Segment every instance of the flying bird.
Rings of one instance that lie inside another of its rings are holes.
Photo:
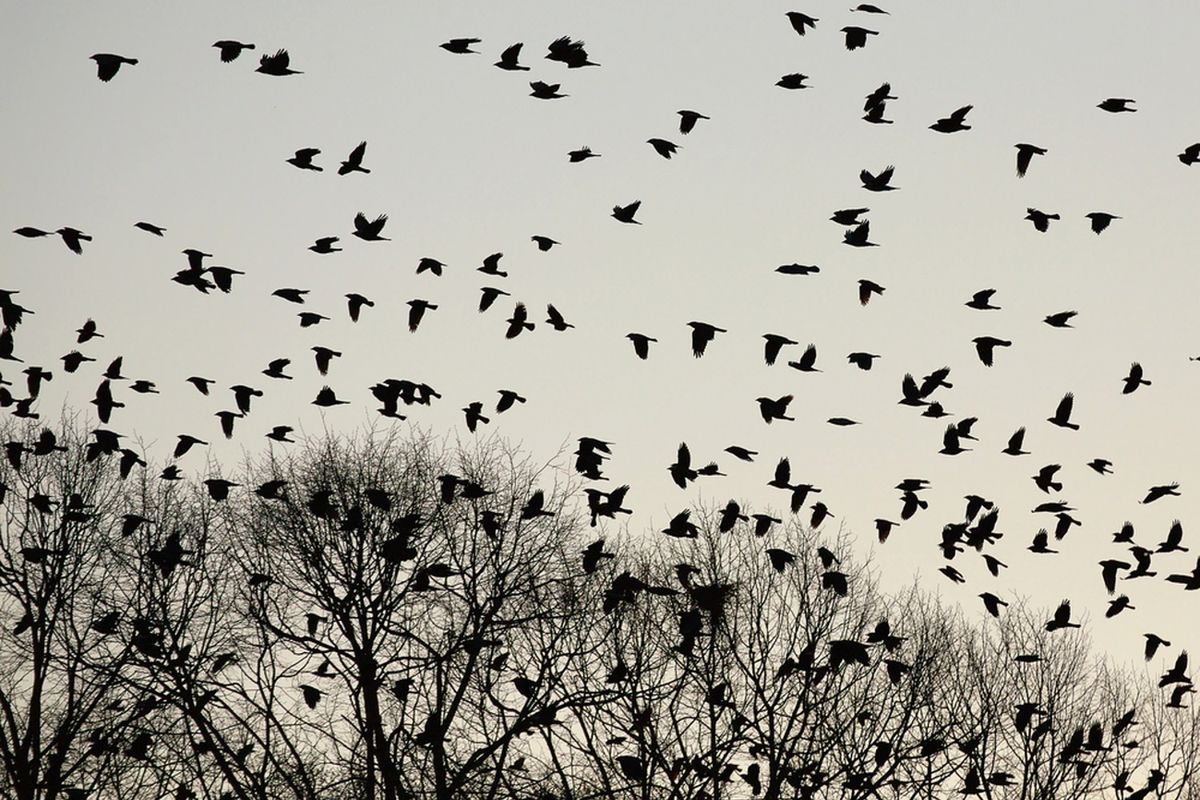
[[[89,57],[96,63],[97,71],[97,77],[103,82],[108,82],[116,75],[123,64],[134,65],[139,64],[138,59],[125,57],[120,55],[104,53],[98,53]]]
[[[370,170],[361,166],[365,153],[367,142],[363,141],[353,149],[345,161],[342,161],[338,171],[338,175],[346,175],[352,172],[370,173]]]
[[[688,326],[692,328],[691,340],[693,356],[698,359],[703,356],[707,346],[715,337],[717,333],[726,333],[728,330],[703,322],[693,321],[688,323]]]
[[[508,71],[529,71],[530,67],[519,64],[519,58],[523,43],[519,42],[509,46],[503,50],[498,61],[493,65],[499,68]]]
[[[365,241],[389,241],[387,238],[380,235],[382,230],[388,219],[387,214],[382,214],[376,217],[373,221],[369,221],[363,212],[358,212],[354,219],[355,230],[353,235]]]
[[[964,123],[967,115],[972,109],[973,105],[967,105],[958,109],[948,116],[940,119],[935,123],[928,127],[935,131],[945,133],[952,133],[971,129],[971,126]]]
[[[1026,173],[1034,155],[1045,155],[1048,151],[1044,148],[1030,144],[1019,143],[1014,146],[1018,150],[1016,168],[1018,177],[1024,177]]]
[[[1109,98],[1099,103],[1097,107],[1110,113],[1133,112],[1138,111],[1131,106],[1137,101],[1132,99],[1122,98]]]
[[[813,29],[819,20],[800,12],[791,11],[785,14],[796,33],[801,36],[805,35],[807,29]]]
[[[680,132],[685,135],[689,134],[694,128],[698,120],[702,119],[707,120],[712,119],[701,113],[689,110],[681,110],[676,113],[680,116]]]
[[[451,39],[446,42],[438,45],[449,52],[457,54],[477,53],[478,51],[469,49],[472,45],[481,43],[482,39],[465,37]]]
[[[219,49],[220,58],[222,62],[227,63],[231,62],[237,59],[243,50],[254,50],[256,46],[252,43],[244,43],[234,40],[222,40],[214,43],[212,47]]]
[[[255,72],[273,76],[284,76],[298,74],[301,72],[290,69],[290,56],[286,49],[281,49],[272,55],[265,54],[260,57],[260,65]]]
[[[637,200],[625,206],[614,206],[612,212],[611,216],[621,222],[633,224],[642,224],[641,222],[634,219],[634,217],[641,205],[641,201]]]
[[[1032,222],[1036,230],[1043,233],[1047,232],[1050,220],[1060,220],[1060,215],[1056,213],[1049,213],[1043,212],[1035,208],[1029,207],[1025,219]]]
[[[846,50],[851,51],[864,47],[868,36],[873,35],[878,35],[878,31],[871,30],[857,26],[846,26],[840,30],[845,34],[844,45]]]

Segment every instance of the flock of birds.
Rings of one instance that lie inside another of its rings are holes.
[[[968,580],[958,566],[964,555],[977,554],[993,577],[1008,566],[992,550],[1000,538],[1000,507],[983,496],[968,495],[962,517],[941,525],[939,548],[946,562],[939,571],[956,584]],[[1155,578],[1157,557],[1186,552],[1182,522],[1175,521],[1160,544],[1139,544],[1128,522],[1112,538],[1128,555],[1099,561],[1099,578],[1110,597],[1106,618],[1135,609],[1129,596],[1116,590],[1130,580]],[[1059,463],[1041,466],[1031,478],[1046,499],[1032,511],[1053,521],[1037,532],[1027,550],[1046,555],[1080,523],[1062,494]],[[817,485],[797,478],[787,457],[779,459],[766,485],[785,498],[787,507],[815,530],[834,516]],[[157,381],[125,375],[123,358],[117,357],[99,374],[92,403],[103,427],[126,405],[117,387],[142,396],[161,393]],[[368,387],[384,417],[401,421],[412,406],[428,406],[443,397],[434,387],[417,380],[387,377]],[[926,418],[949,417],[941,403],[942,392],[951,388],[949,366],[920,377],[904,374],[897,402]],[[233,292],[241,270],[209,263],[212,254],[187,247],[185,265],[170,280],[199,292]],[[0,379],[0,405],[17,417],[36,419],[38,393],[55,374],[44,366],[26,366],[23,382]],[[927,479],[909,478],[897,484],[899,505],[895,515],[874,519],[879,542],[929,507]],[[0,290],[0,363],[23,363],[14,337],[25,315],[35,313],[19,303],[17,290]],[[215,412],[223,437],[232,438],[264,391],[248,382],[229,385],[231,406]],[[784,349],[803,344],[779,333],[764,333],[763,358],[769,367],[782,358],[787,367],[803,373],[819,371],[817,346],[809,342],[795,361],[783,358]],[[698,480],[725,474],[712,458],[695,459],[685,442],[666,468],[672,481],[683,490]],[[99,426],[89,447],[90,457],[119,457],[123,476],[148,464],[142,454],[122,445],[124,435]],[[611,456],[613,443],[583,436],[575,455],[575,470],[588,482],[606,481],[602,463]],[[474,399],[461,409],[470,432],[528,399],[511,388],[501,388],[495,405]],[[591,485],[585,491],[591,523],[633,513],[625,506],[629,485],[606,491]],[[837,209],[829,219],[843,229],[843,243],[856,248],[879,246],[870,240],[869,207]],[[483,315],[510,293],[503,288],[502,252],[485,257],[476,270],[492,282],[479,288],[478,311]],[[719,514],[719,532],[730,532],[741,522],[763,537],[784,520],[766,513],[747,513],[732,499]],[[571,69],[597,67],[583,42],[562,36],[549,44],[545,58]],[[969,451],[976,417],[960,417],[945,426],[938,454],[953,458]],[[625,573],[614,579],[605,605],[608,611],[646,591],[665,594],[667,589]],[[57,235],[71,252],[81,256],[93,236],[69,225],[47,230],[25,225],[14,232],[31,240]],[[1179,708],[1193,688],[1184,651],[1159,684],[1171,690],[1168,706]],[[37,441],[5,443],[6,457],[17,470],[23,457],[51,454],[58,445],[49,429]],[[515,301],[499,329],[508,340],[522,337],[538,325],[526,303]],[[691,353],[698,360],[727,330],[709,321],[689,321]],[[350,235],[366,243],[384,242],[388,216],[356,214]],[[893,87],[884,83],[865,97],[863,120],[872,124],[893,124],[885,115]],[[764,424],[792,421],[792,395],[755,398]],[[163,480],[183,480],[179,459],[209,441],[189,433],[179,434],[171,462],[160,472]],[[139,63],[136,58],[101,52],[93,56],[99,80],[107,82]],[[277,77],[301,75],[285,49],[261,56],[256,72]],[[971,131],[969,104],[928,125],[936,133],[951,135]],[[973,339],[979,361],[989,368],[1014,342],[991,335]],[[822,550],[823,587],[842,596],[848,591],[846,575],[836,570],[837,555]],[[896,191],[894,166],[876,172],[861,170],[862,189],[875,193]],[[348,153],[337,169],[337,175],[371,174],[365,140]],[[1074,431],[1074,396],[1068,392],[1046,419],[1047,424]],[[1024,177],[1036,158],[1048,157],[1048,150],[1032,143],[1016,143],[1016,175]],[[298,170],[323,172],[320,148],[299,148],[285,162]],[[694,538],[701,530],[684,509],[660,532],[671,537]],[[407,326],[414,333],[439,305],[417,297],[408,301]],[[527,72],[520,42],[504,48],[494,66],[508,72]],[[1164,580],[1191,592],[1200,588],[1200,557],[1191,570],[1165,573]],[[865,47],[878,31],[851,24],[841,29],[847,51]],[[1077,627],[1070,601],[1064,600],[1044,626],[1048,632]],[[582,569],[593,574],[608,557],[602,537],[582,553]],[[223,39],[214,44],[223,63],[234,62],[255,44]],[[98,358],[74,348],[61,358],[63,373],[76,374]],[[342,353],[327,347],[311,347],[314,368],[325,377]],[[719,125],[703,112],[678,110],[680,136],[692,133],[700,123]],[[272,381],[291,381],[292,358],[271,359],[261,374]],[[1135,362],[1119,382],[1126,395],[1152,385]],[[1000,452],[1014,458],[1028,457],[1025,426],[1013,432]],[[530,81],[530,96],[544,100],[565,99],[561,83]],[[351,324],[377,303],[360,293],[344,294]],[[656,337],[637,331],[626,334],[637,359],[649,359]],[[640,200],[614,205],[611,217],[621,223],[639,225]],[[479,38],[463,37],[440,44],[447,53],[464,56],[478,53]],[[964,303],[980,313],[996,310],[994,288],[983,288]],[[818,30],[819,19],[792,11],[786,19],[800,37]],[[1148,504],[1180,495],[1179,484],[1149,486],[1141,503]],[[559,333],[575,327],[554,304],[547,304],[544,324]],[[455,476],[442,476],[443,499],[450,503],[458,490],[484,491]],[[782,573],[799,556],[779,548],[765,549],[770,567]],[[1029,207],[1025,218],[1042,234],[1061,215]],[[340,235],[317,237],[308,250],[324,256],[342,251]],[[308,289],[282,286],[271,294],[278,300],[305,307]],[[865,279],[858,281],[858,301],[863,307],[886,291],[883,285]],[[310,402],[324,409],[350,403],[326,385]],[[1132,99],[1107,98],[1097,108],[1109,114],[1136,113]],[[1092,231],[1101,235],[1119,216],[1104,210],[1086,214]],[[693,582],[696,569],[683,564],[678,578],[683,588],[702,600],[705,587]],[[78,348],[105,336],[90,318],[76,331]],[[989,590],[978,593],[988,614],[999,618],[1007,601]],[[237,484],[215,477],[205,481],[213,500],[224,500]],[[697,619],[681,619],[681,652],[688,652],[698,633]],[[426,256],[416,264],[416,273],[438,278],[449,265]],[[681,146],[661,137],[646,141],[661,158],[673,159]],[[301,328],[330,323],[331,317],[304,308],[296,313]],[[217,381],[199,374],[185,378],[195,392],[210,397]],[[1046,326],[1069,329],[1077,312],[1066,310],[1045,316]],[[879,354],[854,351],[846,360],[860,370],[871,370]],[[805,74],[783,75],[776,84],[787,91],[807,89]],[[1146,661],[1171,643],[1153,633],[1145,633]],[[787,263],[775,271],[804,277],[820,272],[817,266]],[[723,452],[743,462],[755,462],[758,452],[733,444]],[[279,423],[265,434],[276,442],[291,443],[292,426]],[[163,546],[164,564],[176,564],[184,553],[178,540]],[[1177,157],[1186,167],[1200,161],[1200,142],[1186,147]],[[526,518],[546,513],[540,491],[521,511]],[[846,642],[839,659],[860,660],[862,643]],[[151,236],[166,238],[165,227],[141,220],[135,226]],[[1112,462],[1099,457],[1086,464],[1100,476],[1112,473]],[[561,244],[540,233],[530,238],[541,253]],[[881,19],[888,11],[862,3],[851,11]],[[568,153],[575,164],[599,156],[586,147]],[[828,424],[851,427],[858,421],[836,416]],[[1041,709],[1026,703],[1025,723]],[[1038,654],[1023,654],[1018,660],[1037,661]],[[1080,730],[1079,750],[1087,749]]]

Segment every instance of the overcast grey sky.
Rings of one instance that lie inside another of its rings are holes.
[[[912,2],[883,4],[890,16],[850,13],[847,0],[748,4],[692,1],[646,3],[10,3],[0,38],[3,163],[0,214],[7,228],[75,226],[95,237],[77,257],[55,239],[0,238],[1,285],[35,312],[16,332],[18,356],[56,372],[37,409],[52,424],[62,403],[86,409],[107,360],[123,354],[125,375],[156,381],[161,395],[137,396],[118,384],[113,430],[144,437],[160,463],[183,431],[208,439],[226,464],[260,450],[272,425],[351,431],[377,419],[368,386],[389,376],[427,381],[445,396],[430,408],[411,408],[411,424],[467,437],[460,407],[510,387],[530,399],[485,427],[548,457],[584,434],[616,442],[606,475],[632,485],[630,530],[656,531],[687,504],[741,498],[750,509],[783,508],[787,497],[764,487],[779,456],[790,456],[795,478],[822,487],[821,501],[876,554],[889,586],[913,579],[980,614],[979,591],[1051,604],[1067,596],[1094,621],[1096,638],[1123,660],[1137,656],[1143,631],[1193,645],[1196,597],[1160,579],[1195,566],[1194,553],[1158,556],[1159,578],[1124,584],[1138,609],[1106,621],[1097,560],[1128,555],[1109,536],[1127,518],[1142,545],[1155,547],[1175,517],[1200,530],[1195,478],[1200,345],[1196,322],[1199,172],[1175,157],[1200,137],[1192,71],[1200,7],[1190,2]],[[969,491],[999,503],[1004,538],[992,551],[1012,566],[996,581],[973,554],[954,561],[970,580],[957,587],[936,572],[941,525],[959,520]],[[955,387],[936,396],[954,417],[978,416],[972,453],[938,456],[944,424],[897,405],[901,377],[946,365]],[[1084,523],[1061,543],[1061,555],[1031,557],[1024,549],[1044,520],[1028,512],[1045,498],[1029,477],[1049,463],[1062,464],[1063,495]],[[211,262],[244,270],[230,294],[202,294],[171,282],[188,246],[214,254]],[[899,516],[898,480],[928,478],[930,506],[876,548],[872,519]],[[680,441],[727,472],[682,493],[666,470]],[[215,412],[233,406],[232,383],[264,389],[232,443],[221,442]],[[847,248],[831,212],[866,205],[876,248]],[[58,358],[75,347],[73,330],[90,316],[106,336],[79,348],[100,360],[66,376]],[[560,35],[584,40],[597,67],[571,70],[542,57]],[[354,213],[388,214],[387,242],[365,243],[350,236]],[[795,422],[762,423],[754,398],[792,393]],[[259,55],[284,47],[302,74],[283,78],[255,74]],[[863,97],[889,80],[888,126],[861,121]],[[728,328],[698,361],[689,354],[689,320]],[[510,342],[502,335],[514,300],[527,302],[538,328]],[[800,341],[773,368],[763,364],[761,335],[772,331]],[[989,370],[976,359],[971,339],[985,334],[1013,340]],[[140,59],[103,84],[88,56],[101,51]],[[868,193],[857,174],[892,164],[899,192]],[[1077,433],[1045,423],[1065,391],[1075,392]],[[969,103],[972,130],[945,136],[927,126]],[[210,45],[221,38],[255,43],[258,49],[224,65]],[[363,139],[370,174],[335,175],[337,164]],[[520,40],[529,73],[494,69],[500,50]],[[317,375],[308,349],[317,344],[343,351],[326,380]],[[299,147],[319,147],[322,174],[295,169],[284,161]],[[1017,141],[1047,147],[1022,180],[1014,172]],[[322,414],[309,403],[325,382],[353,403]],[[853,23],[878,31],[861,50],[845,51],[839,29]],[[815,342],[821,373],[800,374],[783,363]],[[345,292],[361,292],[377,303],[354,325],[345,313]],[[417,297],[439,304],[410,335],[405,302]],[[1140,505],[1148,486],[1180,480],[1184,496]],[[1153,384],[1122,397],[1121,378],[1139,360]],[[273,381],[259,372],[272,358],[291,357],[294,382]],[[962,304],[978,289],[995,288],[999,311],[973,311]],[[451,55],[438,43],[465,36],[482,38],[478,55]],[[1044,235],[1023,219],[1028,206],[1062,214]],[[577,327],[559,335],[541,322],[550,301]],[[1013,459],[998,452],[1021,424],[1031,455]],[[648,362],[635,359],[626,332],[657,336]],[[530,98],[528,80],[562,83],[563,100]],[[478,314],[478,288],[491,283],[513,294]],[[1107,97],[1135,98],[1137,113],[1111,115],[1095,107]],[[712,117],[682,137],[675,111],[687,107]],[[801,39],[783,13],[800,9],[821,21]],[[345,251],[321,257],[305,249],[318,237],[338,235]],[[610,208],[637,200],[641,227],[614,222]],[[474,269],[499,250],[510,278],[487,278]],[[283,286],[311,289],[304,309],[269,295]],[[864,309],[855,298],[860,277],[887,287]],[[782,277],[773,268],[789,262],[820,265],[819,275]],[[789,92],[773,84],[792,71],[809,75],[812,88]],[[423,255],[448,263],[444,278],[413,274]],[[1099,237],[1087,228],[1091,210],[1122,217]],[[1042,317],[1078,309],[1074,330],[1050,329]],[[870,373],[845,363],[856,349],[882,355]],[[746,465],[720,451],[734,442],[762,452]],[[644,143],[653,136],[681,145],[669,162]],[[211,399],[183,381],[197,373],[218,381]],[[1096,456],[1113,460],[1116,474],[1102,478],[1084,465]],[[332,319],[301,331],[297,311],[318,311]],[[571,165],[566,152],[587,145],[603,157]],[[132,227],[140,219],[166,227],[162,240]],[[563,243],[544,254],[529,241],[537,233]],[[833,415],[861,421],[848,429],[826,424]],[[3,376],[17,384],[18,365],[0,365]],[[199,475],[203,453],[180,464]]]

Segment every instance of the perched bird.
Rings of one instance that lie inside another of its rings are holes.
[[[97,65],[97,77],[103,82],[108,82],[115,76],[123,64],[134,65],[139,64],[138,59],[125,57],[121,55],[102,53],[89,56]]]
[[[233,40],[222,40],[214,43],[212,47],[219,49],[220,58],[222,62],[227,63],[236,60],[243,50],[254,50],[256,46],[252,43],[244,43]]]
[[[260,65],[255,71],[264,74],[274,76],[283,76],[301,74],[301,72],[290,69],[290,56],[286,49],[281,49],[271,55],[265,54],[260,57]]]

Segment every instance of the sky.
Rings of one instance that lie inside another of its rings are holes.
[[[1161,578],[1195,566],[1193,552],[1157,556],[1158,577],[1123,584],[1137,608],[1107,621],[1098,560],[1128,555],[1110,536],[1127,519],[1152,549],[1178,517],[1188,544],[1200,527],[1195,483],[1200,342],[1194,318],[1200,170],[1175,158],[1200,137],[1190,69],[1200,8],[1193,3],[976,2],[881,3],[890,15],[851,12],[846,0],[741,4],[691,0],[647,4],[554,2],[89,4],[12,4],[1,37],[0,219],[7,228],[76,226],[94,237],[77,257],[56,238],[0,237],[0,284],[33,312],[15,333],[19,357],[55,372],[36,408],[52,424],[62,407],[87,408],[105,364],[120,354],[126,376],[156,381],[160,395],[135,395],[119,383],[112,429],[141,438],[160,467],[181,432],[200,436],[228,471],[269,443],[262,434],[282,423],[310,433],[355,431],[378,421],[468,439],[461,408],[476,399],[492,410],[501,387],[529,398],[474,435],[498,435],[549,461],[586,435],[615,442],[605,475],[631,486],[629,532],[654,538],[673,514],[695,503],[784,511],[787,497],[765,487],[780,456],[790,457],[795,478],[821,487],[820,498],[876,560],[885,587],[919,583],[982,619],[981,590],[1050,606],[1069,596],[1099,645],[1122,662],[1138,660],[1143,633],[1153,631],[1183,647],[1197,642],[1187,612],[1199,601]],[[968,492],[997,502],[1005,536],[992,551],[1011,567],[993,580],[976,557],[955,559],[969,582],[958,587],[938,573],[941,525],[959,520]],[[427,381],[444,396],[399,424],[380,420],[367,387],[388,377]],[[170,281],[190,246],[239,271],[230,294],[202,294]],[[952,416],[939,422],[899,405],[901,377],[948,366],[954,386],[935,395]],[[1054,521],[1028,513],[1046,499],[1069,501],[1081,522],[1049,557],[1024,551],[1038,528]],[[899,517],[898,480],[928,478],[930,506],[877,545],[872,519]],[[679,491],[666,474],[680,442],[727,474]],[[845,247],[833,210],[868,206],[873,248]],[[236,382],[264,390],[227,443],[213,413],[232,407]],[[584,40],[595,67],[572,69],[544,59],[547,44],[563,35]],[[939,456],[946,421],[977,416],[971,453]],[[763,424],[754,398],[788,394],[795,421]],[[864,96],[889,81],[888,126],[862,122]],[[287,47],[298,76],[257,75],[257,56]],[[527,303],[537,329],[508,342],[505,321],[516,299]],[[350,237],[358,213],[390,215],[380,243]],[[727,328],[698,360],[690,352],[688,321]],[[971,339],[988,334],[1013,341],[988,369],[977,360]],[[97,81],[93,52],[138,58],[107,83]],[[1061,464],[1062,496],[1046,497],[1029,477],[1045,464]],[[898,192],[867,193],[857,174],[891,165]],[[1075,392],[1075,432],[1046,423],[1065,391]],[[762,333],[798,340],[773,367],[762,362]],[[336,175],[337,164],[364,139],[369,174]],[[946,135],[927,127],[965,104],[971,130]],[[320,148],[321,173],[296,169],[284,161],[301,147]],[[1015,174],[1016,142],[1046,147],[1022,179]],[[224,38],[257,44],[227,65],[210,45]],[[359,292],[376,302],[354,325],[345,312],[344,293]],[[309,403],[325,383],[352,404],[322,412]],[[1153,384],[1123,397],[1120,382],[1136,360]],[[530,72],[504,72],[491,65],[514,42]],[[437,303],[414,334],[406,330],[408,300]],[[317,344],[343,352],[323,379],[308,349]],[[879,32],[851,53],[838,29],[852,24]],[[817,345],[819,374],[787,368],[809,342]],[[479,37],[478,54],[453,55],[437,45],[455,37]],[[59,358],[76,347],[99,361],[64,375]],[[1140,504],[1149,486],[1176,481],[1183,496]],[[624,336],[633,330],[659,339],[643,363]],[[1028,206],[1062,215],[1043,234],[1024,219]],[[560,83],[565,99],[530,98],[529,80]],[[1025,425],[1027,457],[1000,455],[1011,432]],[[72,332],[91,316],[106,336],[79,347]],[[1095,107],[1107,97],[1134,98],[1136,113],[1110,114]],[[482,285],[510,291],[485,315],[476,310]],[[260,375],[271,358],[292,358],[289,382]],[[338,235],[343,252],[320,256],[305,249],[318,237]],[[1097,210],[1120,216],[1102,235],[1093,234],[1084,215]],[[615,222],[610,209],[638,200],[640,226]],[[798,9],[820,20],[800,38],[784,14]],[[492,279],[475,271],[495,251],[511,276]],[[542,323],[549,302],[575,327],[559,334]],[[281,286],[311,290],[302,308],[270,295]],[[994,312],[962,305],[983,288],[996,288]],[[708,114],[686,137],[677,128],[680,108]],[[845,363],[852,350],[881,355],[870,373]],[[887,288],[864,308],[856,298],[863,277]],[[1076,309],[1074,329],[1051,329],[1043,316]],[[444,277],[414,274],[422,256],[447,263]],[[180,462],[187,473],[210,476],[200,450]],[[721,451],[733,443],[761,452],[747,465]],[[814,276],[780,276],[777,265],[818,264]],[[184,382],[192,374],[217,381],[209,399]],[[645,142],[654,136],[680,145],[667,161]],[[812,86],[790,92],[774,82],[796,71]],[[1115,474],[1101,477],[1084,465],[1097,456],[1112,460]],[[566,153],[585,145],[602,156],[574,165]],[[167,228],[161,239],[132,227],[143,219]],[[544,254],[529,239],[536,233],[562,242]],[[300,310],[331,318],[301,330]],[[2,363],[0,375],[19,385],[20,365]],[[861,422],[845,429],[825,423],[835,415]]]

